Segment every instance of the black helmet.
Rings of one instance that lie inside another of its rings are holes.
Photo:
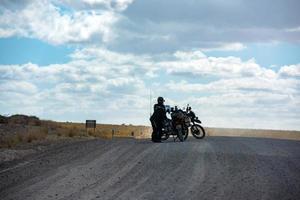
[[[165,101],[163,97],[158,97],[157,100],[158,103],[161,104]]]

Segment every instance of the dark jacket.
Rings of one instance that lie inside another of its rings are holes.
[[[154,106],[154,112],[150,118],[150,121],[153,122],[153,121],[158,124],[162,124],[163,120],[166,119],[166,112],[165,107],[164,105],[156,104]]]

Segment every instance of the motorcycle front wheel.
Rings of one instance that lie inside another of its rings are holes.
[[[205,132],[204,128],[200,125],[199,124],[195,124],[191,126],[191,132],[193,136],[197,139],[203,139],[205,136]]]

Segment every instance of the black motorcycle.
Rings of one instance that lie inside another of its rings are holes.
[[[168,106],[166,106],[166,111],[171,114],[171,119],[166,119],[164,123],[164,126],[161,139],[166,140],[172,135],[174,139],[174,142],[177,138],[181,141],[185,141],[188,138],[189,128],[193,136],[197,139],[203,139],[205,136],[205,132],[204,128],[200,125],[202,123],[188,105],[185,111],[178,109],[177,109],[176,105],[175,108],[171,108]]]
[[[167,140],[172,135],[175,142],[177,138],[182,142],[186,140],[188,133],[188,129],[189,121],[187,124],[186,119],[186,114],[181,109],[177,109],[177,107],[173,108],[166,106],[166,111],[171,114],[171,119],[167,118],[164,122],[164,126],[162,130],[162,133],[161,140]]]

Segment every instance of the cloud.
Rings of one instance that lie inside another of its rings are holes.
[[[201,26],[210,25],[217,28],[245,28],[254,27],[273,28],[294,27],[300,24],[298,19],[299,15],[298,8],[300,3],[296,0],[278,1],[266,0],[262,2],[258,0],[249,1],[245,0],[234,0],[230,2],[223,2],[219,0],[201,1],[192,1],[184,2],[180,0],[168,0],[164,1],[156,0],[149,1],[145,0],[137,1],[127,10],[126,15],[134,19],[146,19],[155,23],[160,22],[170,22],[174,21],[181,22],[192,22]]]
[[[167,83],[163,86],[168,96],[178,96],[171,101],[179,105],[183,105],[190,104],[202,117],[207,125],[214,126],[232,127],[265,128],[267,127],[276,129],[277,128],[290,127],[286,129],[299,129],[298,125],[300,113],[300,82],[298,74],[299,68],[298,64],[294,65],[279,67],[279,70],[265,68],[256,63],[254,59],[244,61],[235,57],[207,57],[202,52],[196,51],[190,51],[186,52],[176,52],[170,60],[159,62],[159,66],[162,66],[167,73],[177,78],[169,79]],[[277,123],[272,124],[272,121],[281,121]]]
[[[84,0],[80,1],[66,0],[59,0],[55,2],[58,4],[60,4],[77,9],[95,9],[104,8],[117,11],[121,11],[126,10],[129,5],[133,3],[134,0]]]
[[[201,59],[206,58],[206,55],[204,54],[200,51],[192,51],[188,52],[182,51],[178,51],[174,53],[174,57],[180,60],[186,61]]]
[[[267,0],[262,2],[257,0],[253,1],[240,0],[228,2],[222,2],[218,0],[207,1],[155,0],[150,1],[142,0],[133,2],[123,13],[125,20],[116,28],[122,36],[110,46],[117,50],[121,50],[125,52],[150,53],[174,52],[179,50],[184,51],[192,49],[196,49],[204,51],[239,51],[244,50],[249,43],[271,43],[275,41],[282,43],[292,43],[299,42],[299,31],[285,31],[288,30],[296,30],[300,25],[300,16],[297,8],[300,6],[298,0],[278,1]]]
[[[226,81],[219,81],[225,83],[222,86],[217,84],[200,85],[201,89],[198,89],[196,84],[179,83],[174,85],[170,83],[167,88],[174,94],[179,94],[183,98],[175,101],[176,105],[190,105],[206,126],[219,127],[253,128],[272,129],[281,129],[298,130],[300,112],[299,108],[300,104],[299,84],[290,88],[281,90],[275,86],[271,89],[258,88],[255,86],[249,86],[253,89],[244,89],[243,86],[239,87],[235,85],[226,84]],[[281,83],[278,85],[281,87],[287,86],[288,87],[292,85],[292,83],[287,84]],[[247,79],[240,83],[247,84]]]
[[[73,44],[100,43],[114,51],[130,52],[137,54],[183,51],[190,49],[197,49],[204,52],[211,51],[241,51],[245,49],[248,43],[299,42],[299,33],[298,29],[300,25],[298,8],[300,3],[296,0],[290,0],[286,3],[279,1],[275,3],[269,0],[263,2],[257,1],[234,1],[225,3],[217,0],[211,1],[195,1],[183,2],[179,0],[154,1],[112,0],[84,0],[80,1],[62,0],[41,0],[11,1],[3,0],[0,5],[0,37],[5,38],[15,36],[35,38],[54,44]],[[279,15],[265,13],[281,13]]]
[[[244,44],[240,43],[230,43],[228,44],[220,44],[216,47],[207,48],[203,48],[200,50],[204,52],[215,51],[239,51],[243,50],[247,48]]]
[[[300,32],[300,27],[296,27],[292,28],[286,29],[287,32]]]
[[[70,55],[74,62],[78,62],[88,60],[94,62],[100,62],[111,68],[110,71],[112,74],[117,69],[117,75],[121,73],[125,75],[137,76],[143,74],[147,77],[151,77],[155,76],[155,71],[157,71],[157,68],[153,61],[152,57],[148,55],[138,55],[127,53],[119,53],[108,50],[104,48],[90,47],[89,48],[85,48],[77,50]],[[120,65],[124,67],[115,67]]]
[[[95,47],[77,49],[70,55],[71,61],[67,63],[42,66],[30,63],[19,65],[0,65],[0,83],[1,87],[0,106],[3,113],[13,113],[18,112],[32,114],[51,119],[80,121],[92,117],[103,123],[120,123],[145,124],[149,123],[148,119],[149,111],[149,89],[152,88],[152,97],[163,95],[167,100],[167,104],[182,106],[189,103],[200,116],[206,125],[213,126],[271,128],[299,129],[300,107],[300,82],[296,75],[299,65],[283,66],[279,70],[263,68],[253,60],[244,61],[235,57],[209,57],[200,51],[178,51],[171,54],[165,54],[158,57],[145,54],[140,56],[134,54],[114,52],[105,48],[99,48]],[[152,104],[156,100],[152,99]]]
[[[117,10],[107,8],[87,10],[75,10],[59,7],[63,2],[57,2],[57,4],[51,3],[53,1],[43,0],[41,1],[31,1],[24,5],[18,9],[12,9],[11,4],[5,4],[0,7],[1,11],[0,20],[0,37],[22,36],[23,37],[36,38],[53,44],[76,43],[88,42],[92,40],[97,40],[105,43],[111,41],[115,36],[115,32],[112,31],[114,24],[120,20],[121,17],[118,12],[124,10],[133,1],[114,1],[116,5]],[[109,4],[113,1],[93,1],[97,3]],[[86,3],[92,3],[90,0]]]
[[[287,94],[300,92],[299,91],[300,88],[298,80],[288,79],[289,80],[278,78],[274,78],[252,77],[245,77],[241,78],[222,79],[205,84],[201,83],[189,83],[185,81],[177,82],[169,82],[167,85],[168,88],[174,91],[183,92],[193,93],[198,92],[203,92],[215,94],[218,93],[241,92],[251,93],[252,92],[256,93],[260,91],[269,92],[275,92],[279,94]]]
[[[17,93],[29,94],[29,95],[37,93],[38,91],[37,87],[33,84],[29,82],[23,81],[16,81],[2,82],[1,80],[0,85],[0,92],[2,93],[7,92],[12,93],[16,92]]]
[[[147,94],[144,82],[148,77],[145,68],[139,72],[139,63],[143,63],[143,58],[129,63],[127,58],[124,62],[115,62],[118,53],[107,51],[109,50],[98,49],[99,54],[95,55],[93,49],[82,49],[83,53],[91,52],[90,56],[85,57],[79,56],[80,50],[76,51],[72,57],[73,58],[69,63],[43,66],[39,66],[31,63],[20,65],[4,65],[0,66],[0,105],[2,112],[11,113],[19,112],[29,114],[34,114],[46,118],[53,117],[56,119],[79,120],[83,120],[91,115],[90,113],[98,113],[97,119],[107,123],[123,123],[121,119],[126,119],[126,115],[130,115],[135,116],[135,109],[140,108],[142,109],[138,112],[147,115]],[[107,118],[105,113],[109,113],[114,111],[119,115],[113,119]],[[139,121],[129,121],[129,123],[145,123],[144,119]],[[21,98],[18,100],[13,100],[17,98]],[[65,118],[70,116],[70,119]]]
[[[296,65],[284,66],[280,68],[279,73],[281,76],[286,77],[291,77],[300,78],[300,64],[298,64]]]
[[[256,124],[263,128],[263,124],[258,123],[261,120],[268,120],[276,116],[279,116],[283,118],[289,118],[291,122],[295,116],[300,116],[300,112],[299,108],[300,102],[300,84],[299,80],[291,79],[283,79],[278,76],[278,77],[271,79],[256,77],[246,78],[248,77],[237,78],[222,79],[208,83],[190,83],[185,81],[177,82],[170,82],[166,84],[166,88],[174,93],[179,93],[185,98],[181,100],[181,105],[184,105],[188,103],[194,107],[196,111],[211,119],[216,118],[220,121],[226,121],[226,118],[238,117],[242,120],[252,118],[257,120]],[[213,125],[215,121],[208,121],[209,125]],[[235,126],[242,126],[237,121]]]
[[[259,75],[267,77],[274,77],[275,73],[270,69],[260,67],[255,61],[254,58],[243,62],[240,58],[234,57],[207,57],[202,53],[198,51],[191,51],[189,52],[176,52],[174,55],[174,60],[160,62],[158,66],[165,68],[168,73],[180,75],[180,74],[187,75],[185,74],[196,75],[215,75],[221,77],[251,76],[257,76]]]
[[[184,103],[189,102],[201,119],[205,120],[205,124],[209,126],[215,126],[215,123],[222,127],[239,127],[273,129],[286,129],[295,130],[300,129],[298,125],[300,116],[299,109],[300,102],[299,99],[299,94],[294,96],[286,93],[282,93],[263,91],[250,91],[245,92],[237,91],[236,92],[228,91],[228,92],[220,93],[208,96],[204,96],[196,98],[189,98],[184,101]]]

